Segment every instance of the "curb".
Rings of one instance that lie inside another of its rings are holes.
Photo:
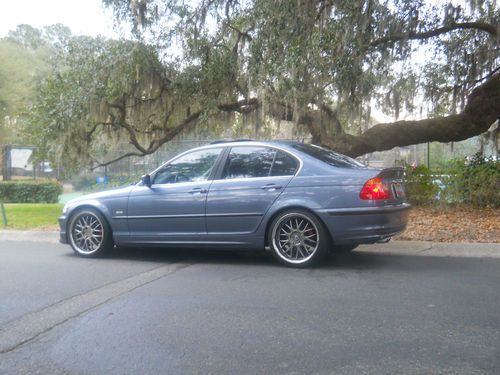
[[[389,242],[385,244],[361,245],[355,251],[373,254],[380,254],[416,256],[458,257],[481,258],[500,258],[500,243],[447,243],[419,241],[403,241],[399,240]]]
[[[40,242],[59,243],[59,231],[33,231],[29,230],[27,231],[0,229],[0,241],[17,241]]]

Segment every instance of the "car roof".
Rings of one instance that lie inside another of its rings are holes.
[[[240,140],[223,140],[211,142],[210,144],[198,147],[197,148],[199,149],[217,147],[224,147],[247,146],[258,146],[279,147],[284,148],[289,151],[293,151],[289,149],[293,144],[302,143],[297,141],[258,141],[252,140],[242,139]]]

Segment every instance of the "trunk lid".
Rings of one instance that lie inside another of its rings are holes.
[[[393,167],[384,169],[378,173],[377,178],[378,176],[389,189],[391,194],[391,199],[387,200],[388,202],[393,203],[400,203],[406,201],[406,194],[404,188],[404,172],[403,168],[399,167]]]

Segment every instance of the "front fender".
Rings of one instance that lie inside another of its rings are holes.
[[[87,208],[91,208],[99,211],[105,218],[111,229],[115,243],[120,244],[124,239],[128,238],[129,234],[128,224],[126,219],[128,196],[123,196],[121,197],[116,197],[104,201],[97,199],[81,199],[73,203],[69,202],[66,212],[59,218],[61,233],[61,242],[67,242],[67,236],[66,232],[69,218],[77,211]]]
[[[97,210],[101,212],[105,217],[108,222],[111,220],[112,216],[108,207],[101,202],[92,198],[91,200],[87,200],[81,201],[74,205],[75,206],[70,206],[66,212],[65,216],[68,218],[72,216],[76,212],[83,209],[88,208],[92,208]]]

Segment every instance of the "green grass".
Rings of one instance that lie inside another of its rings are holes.
[[[19,229],[23,230],[32,229],[57,229],[58,218],[61,214],[63,206],[62,204],[4,204],[8,223],[6,229]],[[5,228],[1,214],[0,215],[0,229]]]

